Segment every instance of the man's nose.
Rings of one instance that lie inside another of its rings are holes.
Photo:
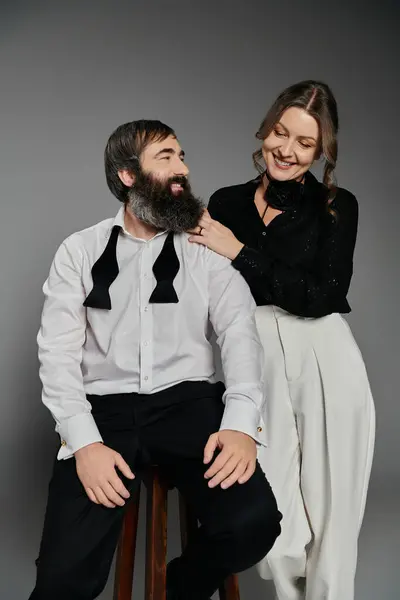
[[[177,158],[176,162],[174,165],[174,174],[178,176],[188,176],[189,172],[189,170],[185,163],[184,163],[182,159],[178,158]]]

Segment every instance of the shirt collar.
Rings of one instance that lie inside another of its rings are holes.
[[[145,243],[151,241],[156,238],[167,234],[168,232],[164,230],[156,233],[153,237],[148,240],[142,238],[138,238],[134,236],[126,230],[124,218],[125,216],[125,207],[123,204],[119,210],[117,214],[114,219],[112,226],[119,226],[125,235],[129,236],[133,240]]]

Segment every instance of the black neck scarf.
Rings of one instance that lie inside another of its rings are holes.
[[[264,197],[266,204],[272,208],[283,211],[288,211],[293,210],[298,207],[304,192],[304,188],[303,181],[299,182],[295,180],[279,181],[271,178],[266,170],[265,174],[268,180],[268,185]]]

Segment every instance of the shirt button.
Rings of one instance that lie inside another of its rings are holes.
[[[260,427],[257,427],[257,430],[260,434],[262,431],[262,427],[258,426]]]
[[[148,342],[146,340],[144,343],[144,346],[148,346]]]
[[[148,310],[148,306],[145,306],[144,309],[145,312],[149,311]]]
[[[65,440],[61,440],[61,444],[62,446],[66,446],[67,444]]]
[[[264,230],[262,233],[263,236],[266,236],[266,232]]]
[[[148,376],[145,376],[144,379],[146,382],[148,380]]]

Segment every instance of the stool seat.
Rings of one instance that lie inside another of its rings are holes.
[[[166,600],[166,566],[167,544],[167,502],[168,492],[171,487],[163,477],[161,471],[157,466],[152,466],[142,480],[147,489],[146,524],[145,600]],[[117,552],[113,600],[132,600],[132,593],[140,499],[140,486],[136,495],[127,506],[125,514]],[[198,527],[197,519],[190,510],[183,496],[179,493],[179,514],[182,551]],[[236,575],[230,575],[219,589],[220,600],[240,600],[238,580]]]

